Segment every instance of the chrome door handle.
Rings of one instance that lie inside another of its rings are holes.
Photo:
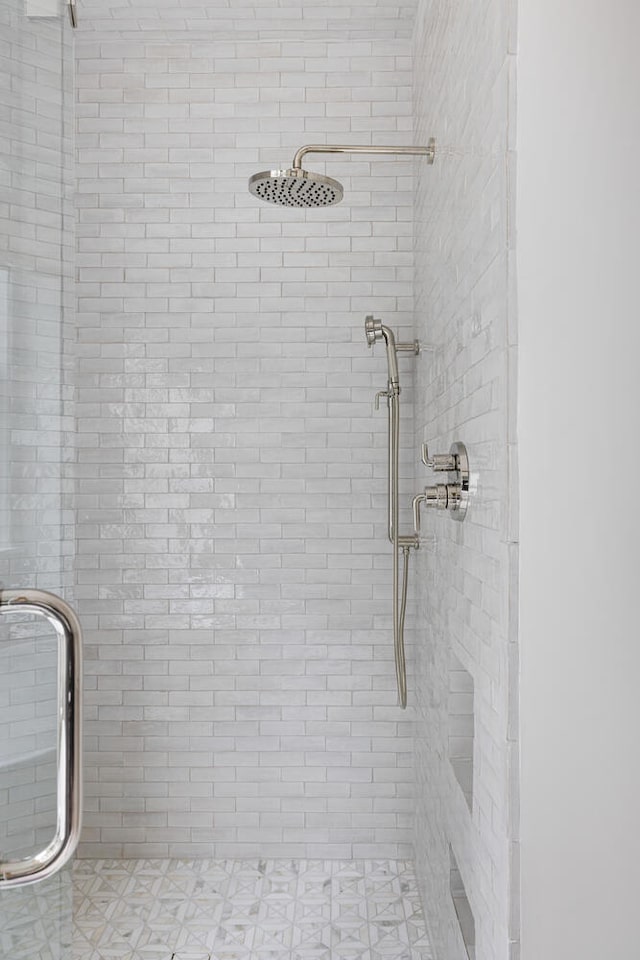
[[[53,626],[58,638],[57,773],[57,818],[55,835],[48,845],[38,853],[18,860],[0,861],[0,890],[44,879],[59,871],[71,858],[77,846],[81,825],[81,706],[82,698],[81,681],[82,635],[78,618],[70,606],[61,598],[51,593],[34,590],[0,590],[0,614],[20,613],[33,614],[44,617]]]

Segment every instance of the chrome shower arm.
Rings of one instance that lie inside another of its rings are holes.
[[[309,153],[342,154],[346,153],[357,154],[388,155],[403,155],[426,156],[429,164],[434,163],[435,153],[435,141],[432,137],[427,146],[384,146],[362,145],[340,145],[312,144],[301,147],[296,153],[293,160],[293,169],[301,169],[303,157]]]
[[[303,169],[302,164],[303,159],[308,153],[327,154],[367,154],[375,156],[385,155],[406,156],[423,156],[429,165],[434,163],[437,142],[431,137],[426,145],[415,146],[403,145],[399,146],[360,144],[309,144],[302,147],[295,153],[292,169],[284,170],[268,170],[257,173],[250,177],[248,186],[251,193],[260,199],[281,206],[309,208],[330,206],[343,200],[344,190],[340,182],[324,174],[319,174]]]

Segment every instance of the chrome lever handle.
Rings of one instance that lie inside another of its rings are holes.
[[[380,397],[384,397],[388,399],[392,394],[387,390],[382,391],[378,391],[375,396],[374,403],[375,409],[379,411],[380,401]]]
[[[70,23],[72,28],[76,29],[78,25],[77,12],[77,6],[75,0],[67,0],[67,6]]]
[[[458,469],[457,457],[453,454],[437,454],[431,457],[429,456],[428,445],[426,442],[422,444],[421,453],[421,460],[424,465],[432,469],[436,472],[452,472]]]
[[[415,538],[421,539],[421,516],[420,507],[422,503],[427,508],[439,510],[457,511],[461,502],[461,495],[460,484],[438,484],[425,487],[424,492],[414,497],[412,501]]]
[[[426,500],[425,494],[415,495],[412,501],[413,513],[414,532],[416,537],[419,538],[421,533],[421,525],[420,504]]]

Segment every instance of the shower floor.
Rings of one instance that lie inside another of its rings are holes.
[[[428,946],[421,906],[411,863],[391,861],[256,860],[252,861],[166,860],[79,860],[73,868],[73,933],[72,960],[429,960],[432,956]]]

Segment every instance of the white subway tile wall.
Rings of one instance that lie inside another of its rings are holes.
[[[254,37],[228,39],[229,5],[207,4],[205,29],[196,11],[155,4],[149,15],[183,19],[181,40],[158,38],[146,10],[85,4],[77,46],[78,299],[78,602],[86,633],[86,820],[81,855],[104,857],[410,857],[413,801],[412,714],[397,707],[391,638],[390,547],[386,539],[386,415],[372,411],[373,394],[387,384],[385,356],[366,349],[364,315],[374,311],[408,339],[412,325],[412,212],[414,161],[404,159],[310,158],[309,166],[345,181],[345,202],[334,208],[308,212],[265,205],[248,194],[247,179],[255,171],[289,166],[295,149],[307,142],[404,143],[412,140],[410,42],[399,4],[353,8],[351,39],[327,39],[325,16],[340,20],[349,5],[306,5],[307,31],[290,40],[280,20],[255,19],[259,9],[234,3],[234,18],[252,12]],[[403,427],[411,444],[411,360],[403,358],[407,404]],[[405,36],[382,35],[377,13],[383,13]],[[223,31],[210,30],[217,15],[227,17]]]
[[[192,40],[194,35],[204,35],[217,40],[236,40],[240,37],[247,40],[289,39],[296,42],[305,39],[341,40],[408,38],[412,36],[417,0],[296,0],[208,0],[198,3],[187,0],[85,0],[80,27],[83,33],[93,32],[99,37],[108,33],[124,39],[140,40],[140,30],[149,39]]]
[[[414,93],[417,141],[435,131],[439,142],[435,167],[418,173],[415,197],[416,333],[435,348],[421,357],[416,385],[416,445],[427,439],[433,452],[447,452],[453,440],[467,444],[474,480],[473,502],[464,524],[453,523],[445,514],[424,518],[436,545],[419,553],[418,557],[416,793],[416,863],[436,955],[447,960],[462,960],[467,956],[450,893],[450,843],[475,921],[475,960],[512,960],[519,955],[516,886],[517,838],[515,779],[517,650],[514,624],[517,595],[514,404],[515,300],[512,255],[514,42],[515,2],[496,0],[452,5],[426,0],[420,4],[414,43]],[[474,688],[474,756],[472,813],[448,759],[447,704],[451,653],[471,676]]]

